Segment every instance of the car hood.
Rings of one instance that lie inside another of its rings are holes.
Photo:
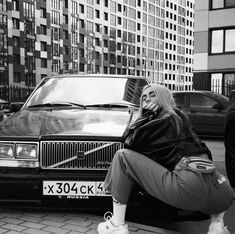
[[[104,136],[121,137],[123,134],[130,120],[131,116],[131,113],[127,108],[122,110],[92,110],[70,109],[63,109],[51,110],[45,109],[35,110],[25,109],[18,112],[13,115],[5,120],[0,124],[0,137],[9,136],[7,137],[16,136],[31,136],[38,137],[48,135],[68,135],[91,136]]]

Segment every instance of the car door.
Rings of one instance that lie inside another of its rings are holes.
[[[220,102],[205,94],[201,93],[190,93],[189,96],[189,110],[187,113],[191,121],[196,132],[202,134],[210,134],[223,135],[224,129],[225,113],[225,109],[226,109]]]
[[[182,92],[176,93],[178,92],[174,93],[173,94],[174,100],[177,107],[185,111],[186,111],[188,105],[187,104],[186,93],[180,93]]]

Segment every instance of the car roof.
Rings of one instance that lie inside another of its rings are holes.
[[[145,77],[141,76],[123,75],[118,75],[114,74],[116,75],[104,74],[62,74],[60,75],[53,75],[45,77],[43,78],[68,78],[79,77],[83,78],[81,77],[88,78],[99,78],[97,77],[104,78],[123,78],[140,79],[144,79],[149,80]]]

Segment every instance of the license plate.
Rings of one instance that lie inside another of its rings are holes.
[[[109,194],[103,187],[103,182],[91,181],[43,181],[43,195],[50,196],[110,196],[110,192]]]

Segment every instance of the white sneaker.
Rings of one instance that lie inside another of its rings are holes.
[[[99,234],[129,234],[128,225],[126,224],[121,225],[117,226],[114,225],[111,220],[113,218],[109,216],[107,217],[109,218],[105,218],[106,213],[104,216],[104,217],[106,220],[106,221],[99,224],[97,230]]]
[[[209,227],[208,233],[206,234],[230,234],[230,233],[227,228],[228,227],[224,226],[224,223],[219,221],[212,221]]]

